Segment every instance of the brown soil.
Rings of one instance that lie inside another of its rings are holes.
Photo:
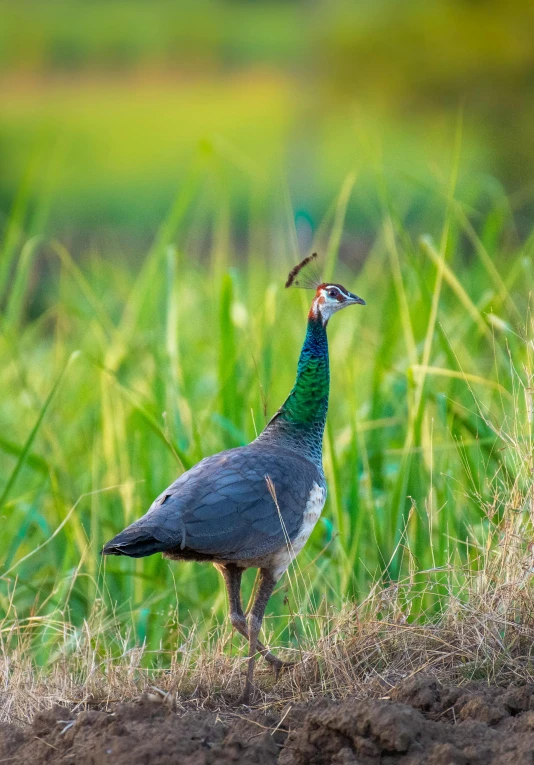
[[[72,713],[65,707],[57,707],[37,715],[32,725],[24,728],[11,724],[0,725],[0,762],[12,765],[40,764],[83,765],[225,765],[229,764],[278,765],[521,765],[534,764],[534,685],[499,688],[475,683],[452,687],[441,684],[430,676],[416,676],[399,684],[387,698],[347,699],[340,701],[320,700],[309,705],[287,704],[276,711],[229,709],[223,713],[204,710],[177,714],[167,703],[148,698],[118,705],[109,711],[86,711]]]

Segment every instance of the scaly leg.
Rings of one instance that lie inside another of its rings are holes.
[[[260,582],[257,595],[249,617],[249,656],[245,686],[238,703],[248,704],[253,686],[252,684],[255,662],[255,657],[258,646],[258,639],[267,603],[270,598],[276,584],[276,580],[271,571],[264,569],[260,569]]]
[[[245,616],[242,609],[240,591],[243,569],[231,564],[224,566],[217,566],[224,578],[228,593],[229,600],[230,620],[233,627],[249,641],[249,633]],[[289,667],[294,665],[290,662],[284,662],[271,652],[271,651],[257,639],[257,649],[262,655],[268,663],[272,665],[277,676],[283,667]]]

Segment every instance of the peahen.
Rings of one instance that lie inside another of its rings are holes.
[[[231,624],[249,641],[249,658],[245,685],[241,698],[242,703],[249,703],[257,650],[278,670],[284,665],[258,640],[265,609],[276,583],[305,544],[321,513],[326,499],[326,484],[322,464],[322,441],[327,413],[329,389],[329,361],[326,328],[331,315],[352,304],[365,305],[365,301],[338,284],[322,283],[314,286],[316,291],[308,316],[306,335],[299,359],[295,384],[287,399],[257,438],[247,446],[230,449],[204,459],[182,475],[159,495],[145,515],[122,531],[104,546],[102,554],[142,557],[161,552],[169,559],[212,562],[223,575],[228,592]],[[243,571],[251,566],[261,569],[259,587],[248,621],[243,613],[240,590]],[[299,270],[310,262],[312,255],[291,271],[286,286],[296,283]]]

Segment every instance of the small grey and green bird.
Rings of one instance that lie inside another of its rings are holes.
[[[240,702],[247,704],[250,700],[256,652],[260,652],[277,671],[285,665],[258,639],[266,606],[277,582],[306,542],[322,512],[326,497],[326,484],[322,463],[322,444],[329,397],[329,361],[326,329],[330,317],[339,310],[354,304],[365,305],[365,301],[338,284],[314,282],[315,293],[308,317],[306,334],[299,360],[295,384],[288,397],[258,437],[247,446],[230,449],[204,459],[182,475],[160,494],[146,514],[109,541],[101,552],[106,555],[123,555],[137,558],[159,553],[173,560],[205,561],[213,563],[224,578],[228,592],[231,624],[250,642],[246,680]],[[247,622],[241,603],[240,591],[242,574],[249,566],[260,570],[259,588]],[[290,272],[286,286],[299,285],[298,273],[314,259],[315,255],[306,258]]]

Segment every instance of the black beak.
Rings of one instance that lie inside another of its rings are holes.
[[[349,297],[349,302],[355,304],[366,305],[366,301],[364,300],[360,297],[352,293],[348,293]]]

